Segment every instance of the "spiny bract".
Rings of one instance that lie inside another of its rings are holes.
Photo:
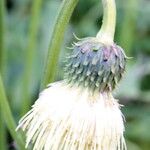
[[[126,58],[127,58],[122,48],[119,46],[115,44],[111,45],[106,45],[102,43],[99,42],[97,38],[85,38],[74,44],[73,49],[73,53],[68,57],[68,62],[65,68],[65,77],[68,83],[71,83],[72,85],[77,84],[84,87],[87,87],[93,91],[97,90],[101,92],[106,91],[112,91],[120,80],[125,70]]]

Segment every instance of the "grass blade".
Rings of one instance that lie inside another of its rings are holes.
[[[5,92],[4,87],[1,76],[0,74],[0,109],[2,113],[4,119],[7,127],[11,135],[16,142],[18,147],[19,147],[20,150],[25,150],[24,145],[24,143],[21,137],[15,130],[16,126],[15,122],[13,118],[12,113],[10,109],[10,108]]]
[[[5,8],[5,4],[4,0],[0,0],[0,70],[2,73],[3,75],[4,73],[5,64],[4,45],[4,24]],[[6,132],[5,125],[3,119],[1,109],[0,111],[0,123],[1,121],[0,126],[0,150],[4,150],[8,149],[6,147],[7,140],[6,142],[6,135],[7,137]]]

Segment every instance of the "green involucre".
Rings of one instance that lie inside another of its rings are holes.
[[[125,70],[126,58],[123,49],[115,44],[111,45],[105,45],[101,43],[95,38],[86,38],[76,43],[73,48],[74,49],[72,54],[68,57],[68,62],[65,69],[65,78],[69,84],[74,85],[72,84],[76,84],[80,86],[87,87],[93,91],[101,91],[99,92],[108,91],[112,91],[120,80]]]

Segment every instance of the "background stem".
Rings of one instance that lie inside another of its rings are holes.
[[[16,131],[15,132],[16,125],[12,115],[8,101],[6,97],[6,96],[3,83],[2,81],[1,74],[0,76],[0,109],[2,112],[3,117],[5,121],[7,128],[8,128],[11,135],[16,142],[19,149],[20,150],[25,150],[24,146],[23,142],[24,143],[22,139]]]
[[[115,31],[116,21],[116,7],[115,0],[102,0],[103,8],[103,22],[100,30],[97,35],[97,37],[99,40],[100,41],[103,43],[111,43],[109,44],[113,43]]]
[[[5,30],[4,27],[5,29],[4,25],[4,21],[5,9],[5,5],[4,0],[0,0],[0,69],[2,73],[3,71],[2,75],[4,72],[5,63],[4,65],[5,60],[4,62],[5,58],[4,55],[5,57],[4,52],[4,34]]]
[[[5,10],[5,4],[4,0],[0,0],[0,71],[3,75],[4,74],[5,62],[5,58],[4,51],[5,53],[4,48],[5,50],[4,45],[5,45],[4,42],[5,41],[4,38],[5,27],[4,26],[5,22],[4,24]],[[2,115],[2,111],[0,108],[0,150],[4,150],[8,149],[6,147],[7,140],[6,140],[7,138],[5,125],[3,119],[4,121],[4,119]]]
[[[44,76],[41,86],[42,90],[48,83],[50,83],[54,80],[56,69],[56,68],[58,61],[60,51],[62,42],[63,42],[64,33],[73,11],[78,2],[78,0],[63,0],[62,4],[60,8],[60,10],[56,18],[55,24],[52,35],[48,52],[47,63],[46,61]]]
[[[33,65],[35,61],[36,55],[36,48],[37,38],[39,23],[39,17],[42,5],[42,0],[34,0],[32,5],[31,14],[30,23],[31,21],[29,28],[29,38],[27,47],[26,52],[26,58],[24,74],[23,85],[22,100],[23,100],[22,104],[21,115],[25,114],[29,109],[30,108],[31,98],[32,97],[31,95],[30,88],[33,70],[34,70]]]

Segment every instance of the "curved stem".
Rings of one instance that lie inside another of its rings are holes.
[[[52,35],[48,52],[47,62],[46,63],[44,77],[41,86],[41,88],[45,88],[46,85],[54,80],[56,69],[57,64],[61,47],[61,45],[63,41],[65,30],[70,19],[72,13],[74,9],[78,2],[78,0],[63,0],[62,4],[60,8],[60,10],[56,19],[56,20]]]
[[[22,139],[16,131],[15,132],[16,125],[12,115],[12,113],[10,109],[10,108],[6,95],[4,88],[4,87],[1,76],[0,74],[0,109],[2,113],[3,117],[5,120],[6,126],[7,126],[9,130],[11,135],[16,142],[18,147],[19,147],[20,150],[25,150],[24,145],[24,143]]]
[[[97,35],[97,39],[98,38],[100,42],[110,44],[112,44],[114,40],[115,29],[116,23],[116,7],[115,0],[102,0],[104,13],[103,14],[103,22],[100,30]]]

